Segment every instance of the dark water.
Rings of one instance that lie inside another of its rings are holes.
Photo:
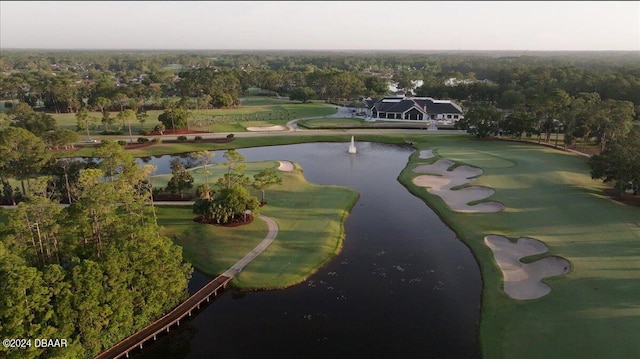
[[[304,283],[285,290],[267,292],[227,293],[178,330],[151,346],[137,357],[144,358],[402,358],[480,358],[477,330],[481,289],[481,279],[478,267],[471,253],[423,202],[410,194],[396,179],[412,150],[395,146],[371,143],[355,143],[359,153],[350,156],[347,143],[314,143],[239,150],[248,161],[265,160],[293,160],[303,167],[305,176],[310,182],[346,186],[359,191],[360,197],[346,222],[346,238],[343,250],[334,260]],[[209,279],[195,272],[191,285],[193,291]],[[213,160],[223,161],[221,151]],[[166,157],[152,161],[169,161]]]

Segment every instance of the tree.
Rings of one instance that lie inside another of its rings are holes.
[[[85,162],[68,158],[59,158],[50,161],[45,165],[41,171],[42,174],[47,175],[51,177],[50,185],[57,197],[64,203],[73,203],[78,194],[78,189],[77,187],[80,174],[87,166]]]
[[[124,128],[125,122],[128,127],[129,136],[130,140],[130,143],[133,143],[133,140],[131,128],[131,121],[133,121],[137,119],[136,113],[132,110],[131,109],[127,109],[120,112],[117,116],[118,119],[122,120]]]
[[[26,259],[28,264],[35,266],[43,266],[54,263],[60,264],[60,225],[58,221],[62,207],[46,198],[38,196],[33,196],[26,202],[21,202],[16,210],[11,212],[9,222],[7,228],[13,235],[13,241],[7,241],[11,246],[12,252],[17,254]]]
[[[188,119],[189,114],[187,110],[183,108],[175,108],[166,110],[161,114],[159,115],[158,119],[166,128],[170,128],[174,131],[186,127]]]
[[[503,92],[498,103],[499,107],[503,109],[512,109],[524,104],[526,101],[526,96],[519,91],[510,89]]]
[[[138,112],[137,115],[137,119],[140,124],[140,130],[143,131],[144,131],[144,124],[147,120],[149,117],[149,115],[145,112]]]
[[[102,118],[101,121],[105,127],[105,131],[107,132],[109,131],[109,127],[114,121],[110,116],[109,108],[112,102],[109,98],[102,97],[98,97],[93,103],[95,107],[97,107],[102,114]]]
[[[206,188],[200,188],[204,190],[208,188],[210,189],[209,185],[208,176],[209,173],[207,169],[207,165],[211,162],[211,159],[215,156],[215,152],[203,150],[204,151],[199,151],[192,153],[191,158],[195,159],[198,165],[203,167],[203,173],[205,178],[205,182]],[[203,191],[199,194],[205,198],[208,198],[211,194],[205,191]]]
[[[634,126],[633,130],[627,136],[610,141],[604,150],[599,154],[594,155],[590,157],[588,162],[591,168],[591,177],[594,179],[602,179],[604,183],[614,182],[614,187],[621,194],[627,190],[633,191],[634,195],[638,195],[640,188],[640,126]]]
[[[375,76],[369,76],[364,79],[364,85],[366,89],[368,96],[376,96],[380,97],[383,96],[389,92],[388,80],[384,78]]]
[[[630,130],[632,126],[632,122],[635,116],[635,109],[632,102],[626,101],[620,101],[608,99],[598,104],[598,109],[595,114],[595,119],[593,125],[593,132],[602,152],[605,149],[607,144],[625,136]]]
[[[504,134],[514,136],[518,138],[521,138],[523,134],[527,134],[529,137],[535,131],[534,126],[535,122],[535,118],[531,114],[521,111],[515,111],[506,117],[502,122],[500,127],[504,132]]]
[[[42,274],[38,269],[27,264],[24,259],[13,253],[0,242],[0,290],[2,294],[0,301],[0,335],[4,338],[37,338],[54,337],[55,329],[48,324],[53,314],[53,309],[50,304],[51,294],[43,279]],[[41,355],[40,350],[32,346],[21,350],[19,354],[15,355],[15,349],[2,346],[0,350],[0,355],[9,358],[37,358]]]
[[[28,104],[21,102],[9,112],[9,118],[12,123],[12,126],[23,128],[30,131],[37,136],[41,137],[48,131],[54,130],[56,127],[56,121],[51,115],[41,112],[35,112]]]
[[[51,148],[57,149],[61,147],[66,149],[70,147],[74,149],[74,144],[79,141],[79,135],[74,131],[60,128],[56,128],[56,129],[43,135],[43,139],[47,145]]]
[[[485,138],[490,135],[494,135],[498,133],[500,124],[502,121],[502,114],[492,105],[476,105],[468,109],[463,119],[462,119],[455,123],[456,128],[466,129],[469,134],[474,135],[479,138]]]
[[[292,90],[289,96],[289,100],[296,101],[294,100],[300,101],[304,103],[308,102],[314,98],[315,98],[315,91],[312,89],[308,87],[300,87],[293,90]]]
[[[230,149],[225,152],[223,156],[227,161],[227,171],[226,176],[224,179],[226,183],[226,189],[229,190],[232,185],[232,180],[238,180],[237,176],[233,176],[234,174],[239,175],[244,171],[245,166],[240,164],[245,161],[245,157],[234,149]]]
[[[12,176],[21,181],[22,189],[22,193],[26,194],[24,181],[29,178],[36,175],[49,159],[50,155],[47,151],[44,142],[29,131],[21,128],[10,127],[0,132],[0,153],[3,153],[0,157],[0,175],[5,176],[5,175]]]
[[[137,166],[132,156],[123,149],[123,147],[113,140],[103,140],[94,152],[94,157],[98,157],[102,159],[98,167],[108,176],[113,180],[114,180],[117,175],[124,174],[127,172],[132,172]]]
[[[0,112],[0,130],[2,130],[9,126],[10,125],[10,121],[7,116],[6,113],[2,112]]]
[[[167,189],[171,194],[179,193],[182,200],[184,192],[185,191],[193,187],[193,183],[194,179],[190,172],[185,170],[183,163],[177,158],[172,160],[170,164],[172,173],[172,176],[167,185]]]
[[[193,209],[193,213],[203,216],[206,220],[211,220],[218,224],[225,224],[237,219],[241,218],[246,221],[247,210],[254,214],[258,214],[259,202],[255,196],[251,196],[244,186],[235,185],[228,189],[226,188],[221,189],[212,199],[204,199],[200,198],[195,201]]]
[[[96,118],[92,117],[88,109],[83,106],[75,115],[77,123],[78,130],[85,130],[87,138],[88,140],[90,137],[89,130],[91,124],[95,122]]]
[[[234,102],[234,100],[233,96],[225,92],[216,91],[211,95],[212,99],[211,102],[213,107],[216,108],[227,108],[233,106]]]
[[[273,185],[277,185],[282,184],[283,181],[281,177],[279,177],[277,173],[274,169],[270,168],[265,168],[255,175],[254,176],[254,181],[252,184],[255,188],[260,190],[262,194],[261,203],[264,204],[265,202],[265,190],[269,187]]]

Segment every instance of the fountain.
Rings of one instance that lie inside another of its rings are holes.
[[[352,135],[351,142],[351,143],[348,150],[349,153],[354,154],[357,152],[356,149],[354,141],[354,137]]]

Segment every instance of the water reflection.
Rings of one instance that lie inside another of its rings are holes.
[[[243,149],[239,150],[247,161],[270,160],[289,160],[297,162],[303,167],[305,176],[310,182],[351,187],[360,193],[360,199],[345,223],[346,239],[341,254],[304,283],[285,290],[224,295],[185,326],[183,330],[191,334],[169,336],[139,357],[148,358],[205,358],[219,356],[235,358],[256,357],[264,358],[393,357],[475,358],[480,356],[477,336],[481,283],[478,267],[470,252],[423,202],[410,194],[396,179],[412,150],[402,146],[358,142],[358,154],[347,154],[348,143],[318,143]],[[193,281],[197,287],[207,279],[195,274]],[[222,151],[213,158],[223,161]],[[165,161],[168,169],[169,155],[159,159]]]

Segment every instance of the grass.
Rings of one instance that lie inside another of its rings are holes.
[[[251,178],[261,170],[267,167],[277,168],[279,164],[277,161],[272,161],[268,162],[244,162],[245,169],[244,174]],[[221,162],[207,165],[207,175],[210,185],[212,185],[227,172],[226,164]],[[201,184],[205,184],[205,177],[204,168],[199,167],[189,169],[186,171],[190,172],[194,179],[193,188],[184,194],[188,194],[195,195],[195,189]],[[162,187],[166,187],[168,182],[173,175],[169,172],[168,174],[156,175],[151,178],[152,182],[154,188]],[[214,160],[222,161],[225,159],[219,158]]]
[[[484,283],[480,335],[484,358],[539,358],[543,357],[586,358],[630,358],[640,356],[640,346],[637,339],[640,332],[640,229],[640,208],[623,205],[601,195],[604,185],[590,178],[586,158],[538,146],[516,143],[462,139],[450,142],[434,135],[417,146],[422,149],[433,148],[438,157],[421,161],[415,153],[399,179],[411,192],[423,198],[472,250],[480,265]],[[535,300],[519,301],[509,298],[502,290],[502,275],[483,239],[486,234],[499,234],[511,238],[532,237],[543,241],[549,249],[549,254],[563,257],[571,262],[572,270],[569,275],[545,280],[552,288],[550,295]],[[497,191],[490,199],[505,203],[506,211],[493,214],[463,214],[451,211],[441,199],[412,184],[411,179],[416,176],[410,169],[419,164],[435,162],[439,157],[483,168],[485,173],[472,184],[489,186]]]
[[[296,170],[291,172],[280,172],[284,183],[266,190],[266,200],[268,204],[261,209],[261,213],[274,219],[279,227],[279,233],[275,241],[237,276],[232,283],[235,287],[243,289],[272,289],[288,287],[303,281],[326,263],[340,251],[344,235],[343,224],[350,209],[356,202],[358,195],[355,191],[343,187],[314,185],[305,180],[301,169],[296,166]],[[258,218],[248,225],[232,228],[205,225],[193,222],[193,216],[190,206],[158,206],[159,223],[165,227],[166,234],[174,238],[174,242],[184,247],[184,257],[200,270],[211,275],[222,273],[254,248],[267,235],[267,225]],[[269,166],[276,167],[278,162],[269,161],[248,164],[247,173]]]
[[[302,103],[266,98],[251,98],[241,99],[241,107],[233,109],[219,109],[191,110],[190,129],[196,131],[219,132],[223,133],[234,132],[246,132],[246,127],[255,126],[244,122],[259,121],[264,126],[283,125],[290,120],[297,118],[324,116],[336,113],[335,107],[322,102]],[[76,114],[70,113],[51,114],[59,127],[75,131],[77,127]],[[104,128],[99,119],[103,116],[98,112],[90,112],[91,117],[97,118],[90,127],[90,136],[96,138],[106,138],[110,137],[100,135]],[[143,126],[145,130],[151,130],[160,123],[157,117],[164,112],[160,110],[151,110],[146,112],[149,116]],[[110,126],[112,130],[120,128],[124,136],[128,136],[128,126],[122,126],[122,122],[117,121]],[[141,128],[140,123],[136,121],[131,124],[132,133],[136,138]],[[110,118],[115,118],[119,112],[110,112]],[[78,132],[82,137],[86,137],[86,131]]]
[[[301,120],[297,122],[298,126],[310,129],[329,128],[347,128],[362,127],[366,127],[365,121],[361,119],[335,118],[323,118],[321,119],[311,119]]]
[[[437,157],[424,160],[418,158],[418,151],[411,156],[408,165],[398,178],[412,193],[424,199],[472,250],[479,263],[483,279],[483,293],[479,334],[484,358],[538,358],[542,357],[591,358],[634,358],[640,356],[640,346],[637,339],[640,329],[640,208],[623,205],[602,195],[605,185],[590,178],[586,158],[546,147],[516,142],[480,141],[459,135],[399,135],[359,135],[358,141],[394,143],[412,143],[419,149],[433,149]],[[551,293],[539,299],[520,301],[509,298],[502,290],[502,274],[483,238],[487,234],[504,235],[514,240],[521,237],[532,237],[543,241],[549,249],[549,254],[563,257],[571,262],[572,270],[568,275],[545,280],[552,288]],[[505,203],[505,211],[498,213],[463,214],[451,211],[440,198],[410,183],[415,174],[410,169],[419,164],[432,163],[441,157],[482,168],[486,172],[471,184],[492,187],[497,192],[489,199]],[[303,256],[302,239],[315,239],[313,228],[324,229],[320,220],[312,227],[303,227],[301,219],[315,214],[303,211],[315,206],[319,210],[324,197],[313,195],[311,203],[284,200],[293,193],[267,191],[268,206],[263,209],[264,214],[274,217],[281,227],[293,231],[286,236],[277,238],[286,242],[285,253],[294,257]],[[207,250],[211,257],[221,256],[240,242],[216,245],[215,238],[227,238],[227,231],[217,228],[194,227],[187,220],[193,217],[189,208],[161,208],[163,220],[169,232],[193,243],[193,255],[203,256],[201,263],[215,263],[204,254]],[[268,136],[252,138],[239,138],[228,144],[162,144],[131,151],[136,157],[184,152],[200,149],[221,149],[325,141],[349,142],[349,135],[310,135],[306,136]],[[295,266],[285,268],[272,266],[276,260],[284,266],[284,258],[265,252],[259,262],[251,263],[237,283],[249,289],[252,280],[259,282],[270,276],[283,278],[294,270],[310,270],[314,265],[295,262]],[[237,231],[239,238],[258,237],[241,249],[237,249],[233,257],[211,269],[212,274],[228,269],[228,264],[240,258],[264,237],[259,220]],[[317,266],[326,261],[326,257],[318,257]],[[299,186],[308,186],[300,179]],[[295,204],[301,208],[286,207]]]
[[[154,144],[150,146],[127,151],[136,157],[160,156],[160,155],[184,153],[201,150],[221,150],[254,147],[316,142],[349,142],[352,135],[340,134],[323,134],[305,133],[298,136],[273,135],[254,137],[236,137],[232,142],[216,144],[217,143],[194,143],[190,142],[178,143],[164,143]],[[364,141],[388,143],[396,143],[396,144],[420,141],[425,135],[387,135],[370,134],[366,135],[357,135],[357,141]],[[56,155],[62,157],[90,157],[94,153],[96,145],[78,146],[75,150],[61,151],[54,152]],[[452,137],[449,135],[437,135],[447,138]]]
[[[309,129],[343,129],[366,128],[374,129],[379,128],[404,128],[425,129],[429,126],[427,123],[415,121],[411,122],[389,121],[383,121],[379,120],[372,122],[368,122],[361,118],[315,118],[311,119],[305,119],[297,122],[298,126]]]

